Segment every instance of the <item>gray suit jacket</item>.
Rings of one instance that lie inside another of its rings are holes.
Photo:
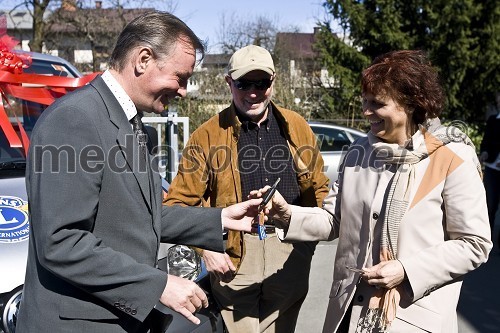
[[[137,144],[130,125],[122,109],[102,79],[98,77],[88,85],[58,100],[42,114],[33,132],[29,154],[26,180],[31,220],[29,252],[23,299],[18,320],[17,332],[135,332],[157,303],[166,283],[167,274],[155,268],[160,241],[193,245],[220,252],[224,251],[221,233],[220,208],[162,207],[160,178],[155,172],[150,185],[147,170],[139,170]]]

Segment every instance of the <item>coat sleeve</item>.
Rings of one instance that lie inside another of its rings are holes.
[[[323,208],[315,207],[303,207],[291,205],[291,220],[288,229],[281,229],[277,228],[277,234],[278,238],[286,242],[305,241],[329,241],[338,237],[340,222],[339,214],[335,214],[338,195],[338,185],[334,183],[323,203]]]
[[[293,153],[297,155],[294,157],[296,165],[299,171],[298,177],[299,185],[301,188],[303,198],[305,205],[313,207],[313,206],[322,207],[323,200],[329,194],[329,180],[323,171],[324,169],[324,162],[318,146],[316,137],[309,125],[302,117],[295,115],[299,119],[295,119],[297,128],[291,130],[299,131],[304,138],[302,143]],[[315,203],[311,198],[309,184],[300,171],[304,167],[310,172],[311,182],[311,187],[314,192]],[[307,165],[301,165],[304,161]]]
[[[441,241],[437,241],[432,245],[422,249],[410,256],[398,258],[403,265],[413,293],[413,300],[417,300],[445,284],[473,270],[486,261],[492,246],[490,230],[487,213],[485,194],[483,185],[475,163],[475,153],[471,147],[461,144],[459,157],[456,153],[450,165],[459,165],[448,171],[442,192],[444,217],[443,223],[445,235]],[[437,236],[429,235],[429,238]]]
[[[198,139],[199,131],[196,131],[190,138],[185,149],[184,149],[177,174],[173,180],[166,199],[164,203],[168,206],[178,205],[187,206],[200,206],[207,188],[209,173],[207,159],[207,154],[204,150]]]
[[[169,243],[175,243],[198,247],[212,251],[220,252],[224,252],[224,248],[222,234],[222,230],[221,214],[222,208],[202,207],[162,206],[162,242]]]
[[[317,143],[314,133],[310,130],[314,144],[314,149],[313,160],[317,162],[314,165],[312,176],[315,193],[317,201],[318,207],[322,207],[323,201],[328,194],[329,196],[329,180],[323,171],[324,169],[324,162]]]

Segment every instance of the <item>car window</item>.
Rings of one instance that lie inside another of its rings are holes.
[[[353,139],[354,140],[358,139],[359,138],[363,136],[356,133],[350,132],[349,133]]]
[[[72,78],[76,77],[68,67],[63,64],[60,64],[52,62],[38,60],[34,60],[29,67],[23,70],[23,72],[28,73],[34,73],[44,75],[49,75]]]
[[[320,149],[321,152],[342,151],[343,147],[350,144],[351,142],[348,136],[345,131],[340,129],[323,127],[317,126],[311,126],[312,130],[316,135]]]
[[[8,141],[6,136],[4,135],[3,131],[0,131],[0,163],[7,162],[11,162],[25,159],[22,149],[23,148],[11,147]],[[15,134],[19,135],[19,130],[18,126],[13,126],[15,131],[18,132]]]

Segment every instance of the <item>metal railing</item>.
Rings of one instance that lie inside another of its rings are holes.
[[[181,150],[179,144],[179,124],[182,124],[183,136],[183,147],[185,147],[189,138],[189,117],[178,117],[177,112],[169,111],[166,117],[143,117],[142,122],[156,129],[157,135],[158,148],[156,157],[159,165],[160,174],[169,182],[171,182],[177,173],[180,153]]]

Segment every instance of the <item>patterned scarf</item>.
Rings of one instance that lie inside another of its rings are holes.
[[[452,126],[448,127],[442,126],[438,118],[434,118],[419,126],[420,133],[417,133],[406,147],[401,147],[397,144],[390,144],[382,142],[369,132],[369,140],[378,156],[383,156],[384,161],[398,166],[390,184],[382,232],[380,261],[397,260],[399,226],[410,203],[410,195],[415,182],[415,164],[432,154],[439,148],[451,142],[462,142],[475,148],[473,144],[467,136],[457,128]],[[396,315],[396,310],[400,299],[400,295],[396,287],[388,289],[381,289],[370,299],[369,308],[376,310],[369,313],[372,329],[378,323],[378,328],[383,332],[387,332]],[[413,147],[414,139],[422,134],[425,138],[417,147]],[[476,165],[480,174],[482,169],[477,159]]]

